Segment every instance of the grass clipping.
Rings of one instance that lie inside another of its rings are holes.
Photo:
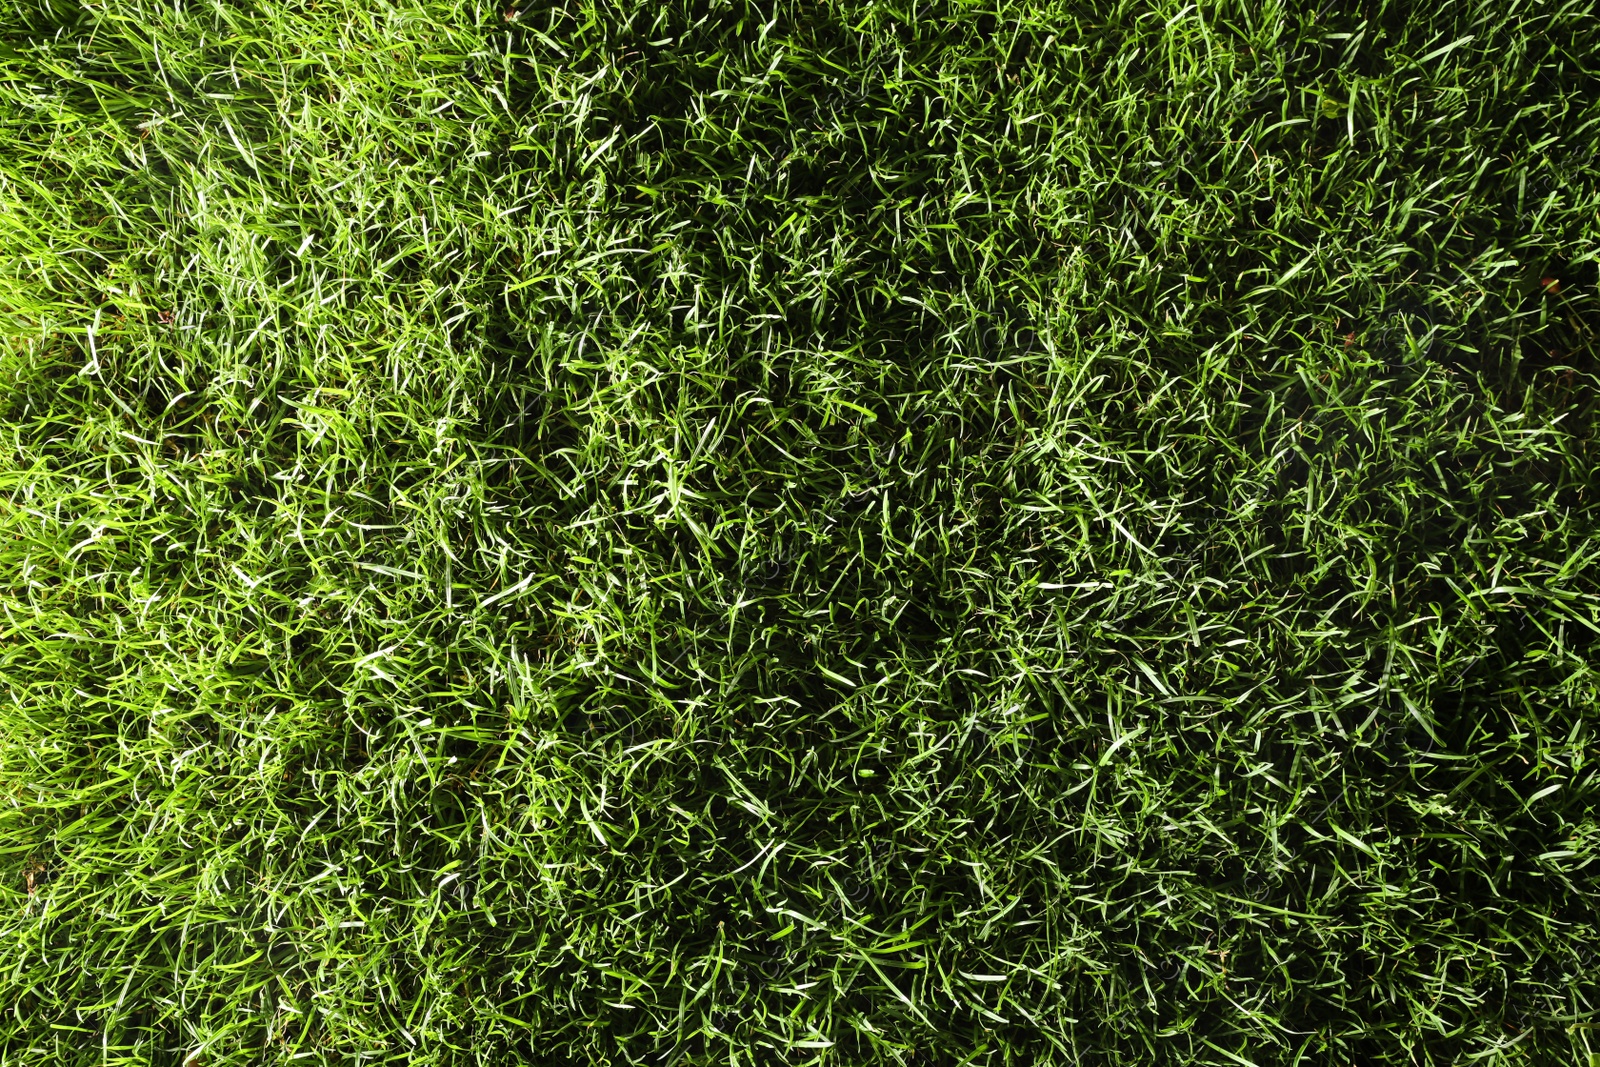
[[[661,4],[16,0],[0,37],[0,1059],[45,1064],[1588,1064],[1599,1047],[1595,726],[1600,597],[1596,459],[1599,52],[1594,4],[1301,5],[662,0]]]

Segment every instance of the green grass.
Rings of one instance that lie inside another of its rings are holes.
[[[560,0],[509,7],[442,0],[7,0],[0,23],[0,1054],[3,1064],[1291,1065],[1590,1064],[1599,1050],[1600,441],[1600,12],[1591,1],[1144,4],[993,0]]]

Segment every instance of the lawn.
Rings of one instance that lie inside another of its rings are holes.
[[[1600,14],[1594,3],[937,0],[7,0],[0,39],[0,1063],[558,1065],[1586,1065],[1600,1060]]]

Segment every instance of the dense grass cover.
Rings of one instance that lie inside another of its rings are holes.
[[[1597,770],[1600,545],[1597,461],[1600,40],[1593,3],[1146,4],[991,0],[561,0],[510,8],[428,0],[10,0],[0,25],[0,1058],[7,1064],[1576,1064],[1600,1051]]]

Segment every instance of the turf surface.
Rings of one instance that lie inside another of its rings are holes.
[[[0,1051],[4,1064],[1588,1064],[1600,1046],[1596,741],[1600,599],[1595,400],[1600,393],[1600,23],[1590,0],[1348,4],[589,0],[507,7],[419,0],[7,0],[0,27]]]

